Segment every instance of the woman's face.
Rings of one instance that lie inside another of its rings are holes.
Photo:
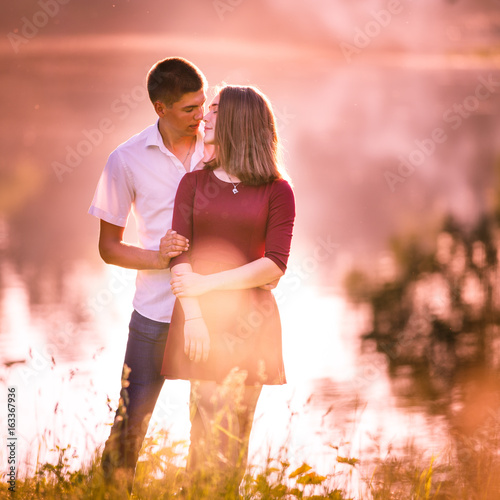
[[[205,135],[204,140],[205,144],[214,144],[215,138],[215,127],[217,116],[218,107],[219,101],[219,94],[213,100],[209,106],[209,110],[207,114],[203,117],[205,124]]]

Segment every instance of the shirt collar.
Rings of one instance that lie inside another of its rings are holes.
[[[159,121],[158,119],[154,126],[150,127],[150,129],[146,139],[146,147],[152,146],[156,146],[164,153],[174,158],[178,161],[174,154],[169,150],[165,146],[159,130]],[[198,132],[196,138],[195,150],[191,159],[191,170],[193,170],[200,162],[204,157],[204,122],[202,121]]]
[[[174,156],[165,146],[159,130],[159,120],[157,120],[154,126],[150,128],[146,141],[146,147],[152,146],[156,146],[163,152],[169,155]]]

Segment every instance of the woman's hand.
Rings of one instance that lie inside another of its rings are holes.
[[[197,318],[186,318],[184,326],[184,332],[185,342],[184,351],[191,361],[198,363],[202,360],[207,361],[210,349],[210,337],[205,322],[201,316]]]
[[[211,289],[208,276],[186,271],[177,271],[179,272],[174,272],[171,281],[171,288],[174,294],[178,297],[195,297],[204,294],[212,290]]]

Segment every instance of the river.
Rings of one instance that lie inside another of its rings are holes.
[[[150,124],[155,118],[143,86],[146,69],[167,53],[180,53],[202,67],[212,85],[220,82],[257,84],[273,101],[284,146],[286,164],[294,182],[298,213],[289,271],[276,291],[282,318],[287,386],[266,388],[258,407],[250,451],[256,463],[264,462],[266,450],[287,447],[294,463],[309,462],[320,474],[342,469],[335,456],[357,457],[367,462],[415,439],[430,454],[447,446],[449,423],[444,412],[433,412],[403,368],[395,378],[389,357],[373,341],[362,338],[373,330],[374,311],[368,302],[352,303],[342,284],[348,272],[359,268],[378,281],[393,273],[389,238],[415,236],[428,243],[450,213],[465,227],[472,227],[480,215],[494,209],[494,184],[498,150],[500,100],[498,59],[433,55],[390,51],[347,64],[337,48],[322,46],[275,45],[265,51],[256,43],[235,42],[229,49],[225,40],[206,39],[201,47],[180,36],[146,37],[70,37],[63,43],[47,38],[17,56],[4,47],[0,123],[3,153],[0,194],[0,336],[1,390],[14,385],[18,392],[17,426],[21,475],[55,456],[54,447],[71,447],[75,466],[88,458],[105,441],[116,405],[135,273],[104,265],[97,255],[98,222],[86,213],[107,155],[121,142]],[[188,439],[187,384],[168,381],[152,420],[151,429],[170,428],[172,439]],[[135,238],[133,227],[126,232],[130,242]]]

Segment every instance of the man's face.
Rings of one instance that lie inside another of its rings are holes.
[[[199,126],[203,118],[204,110],[204,105],[206,98],[205,91],[202,89],[198,91],[184,94],[179,101],[173,103],[171,107],[163,106],[163,115],[161,118],[167,127],[181,136],[195,136],[199,130]]]

